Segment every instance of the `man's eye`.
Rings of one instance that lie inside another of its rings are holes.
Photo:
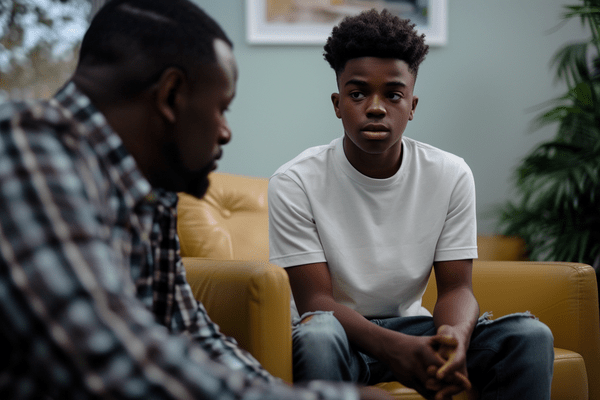
[[[387,96],[392,100],[400,100],[402,97],[403,96],[399,93],[393,92],[395,93],[391,93]]]
[[[364,94],[360,92],[353,92],[349,94],[352,99],[362,99],[364,96]]]

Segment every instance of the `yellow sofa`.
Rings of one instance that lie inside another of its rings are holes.
[[[217,173],[210,175],[211,184],[207,194],[202,201],[181,193],[179,203],[178,231],[188,279],[197,298],[204,303],[212,319],[220,325],[223,332],[236,338],[242,347],[251,352],[272,374],[291,383],[292,379],[291,355],[290,290],[285,270],[268,263],[267,179]],[[552,385],[552,400],[583,399],[600,400],[600,342],[597,286],[593,269],[587,265],[571,263],[548,263],[506,260],[523,259],[522,244],[516,239],[497,237],[479,237],[480,259],[475,261],[473,280],[474,291],[482,311],[493,311],[495,318],[509,313],[529,310],[552,329],[555,340],[555,372]],[[396,382],[380,385],[400,399],[423,399],[419,395]],[[424,305],[431,310],[435,302],[436,288],[432,278],[424,297]]]

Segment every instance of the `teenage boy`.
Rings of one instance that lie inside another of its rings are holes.
[[[336,73],[338,92],[331,95],[336,116],[341,119],[345,134],[326,145],[310,148],[278,169],[269,181],[270,260],[287,269],[299,317],[294,322],[294,376],[296,380],[327,379],[373,384],[395,380],[414,388],[426,398],[446,399],[467,389],[483,398],[510,398],[549,399],[553,364],[553,339],[549,328],[525,312],[491,321],[487,314],[481,317],[471,284],[472,261],[476,256],[475,188],[471,171],[461,158],[402,135],[419,102],[413,91],[418,68],[429,49],[408,20],[402,20],[386,12],[371,11],[347,18],[335,27],[325,47],[325,58]],[[432,315],[420,304],[433,265],[437,282],[438,298]]]
[[[82,42],[78,66],[71,80],[51,100],[0,104],[0,339],[0,399],[323,399],[356,400],[362,391],[363,399],[387,399],[389,395],[370,389],[322,382],[296,389],[272,377],[254,358],[223,335],[194,298],[181,261],[176,230],[177,190],[202,198],[208,186],[207,176],[232,136],[224,114],[236,93],[237,69],[231,42],[216,22],[189,0],[110,0],[94,18]]]

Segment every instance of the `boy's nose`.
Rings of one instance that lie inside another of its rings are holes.
[[[381,116],[386,114],[386,111],[382,100],[380,96],[373,96],[372,100],[370,102],[366,111],[368,115]]]

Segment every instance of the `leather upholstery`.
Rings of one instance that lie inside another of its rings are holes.
[[[287,275],[283,269],[268,263],[267,179],[212,173],[209,192],[202,201],[181,193],[179,204],[178,230],[188,278],[196,296],[204,303],[212,319],[220,325],[223,332],[236,338],[242,347],[248,350],[274,375],[291,382],[291,362],[290,291]],[[600,341],[597,286],[593,269],[586,265],[571,263],[548,263],[505,260],[524,260],[523,246],[519,239],[499,237],[478,237],[480,259],[475,261],[473,276],[474,291],[482,311],[492,311],[496,318],[512,312],[530,311],[551,328],[555,339],[555,370],[552,387],[552,400],[581,399],[600,400]],[[422,399],[413,391],[394,382],[381,385],[401,399]],[[435,302],[436,292],[435,280],[431,279],[423,300],[425,306],[431,310]]]
[[[284,270],[264,261],[216,260],[186,257],[184,261],[187,277],[195,297],[201,300],[208,311],[210,318],[219,325],[223,333],[236,339],[241,347],[249,351],[271,374],[292,383],[292,367],[291,322],[290,302],[291,294],[287,275]]]
[[[225,260],[229,259],[240,260],[268,260],[268,214],[267,193],[268,181],[263,179],[216,173],[210,175],[209,190],[201,201],[187,194],[180,194],[178,206],[178,230],[181,246],[182,257],[191,256]]]

